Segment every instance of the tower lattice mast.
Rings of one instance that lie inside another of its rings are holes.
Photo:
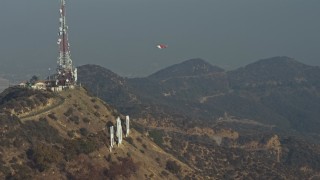
[[[58,63],[57,68],[57,75],[56,84],[66,86],[75,84],[77,79],[77,74],[76,69],[73,68],[72,61],[70,55],[70,46],[68,40],[68,32],[67,34],[68,27],[66,24],[66,11],[65,4],[66,4],[65,0],[60,0],[61,4],[60,11],[60,15],[59,22],[60,20],[59,35],[58,43],[59,47],[59,55],[57,63]]]

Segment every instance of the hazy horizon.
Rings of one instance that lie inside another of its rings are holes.
[[[273,0],[265,1],[244,0],[240,1],[190,0],[161,1],[149,0],[94,0],[90,1],[80,0],[67,0],[67,21],[69,28],[69,39],[71,47],[71,56],[75,66],[87,64],[97,64],[107,68],[123,76],[146,76],[163,68],[193,58],[202,58],[210,63],[228,70],[240,67],[261,59],[277,56],[288,56],[306,64],[320,66],[320,53],[319,49],[320,35],[320,24],[317,20],[320,15],[320,1],[311,0],[307,1],[292,0],[282,1]],[[11,71],[23,74],[37,71],[45,73],[49,67],[54,70],[58,54],[58,47],[56,43],[58,36],[59,1],[21,0],[2,0],[0,8],[1,37],[0,50],[0,74]],[[159,42],[169,45],[167,49],[160,50],[155,47]]]

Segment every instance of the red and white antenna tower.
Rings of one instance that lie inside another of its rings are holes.
[[[77,79],[77,69],[73,69],[72,61],[70,55],[70,46],[68,40],[68,32],[67,34],[68,27],[66,24],[66,11],[65,4],[66,4],[65,0],[61,0],[60,15],[59,22],[60,20],[59,34],[58,32],[59,37],[58,42],[57,42],[59,46],[59,55],[57,63],[58,63],[57,69],[57,73],[56,84],[59,85],[65,86],[69,85],[73,85],[76,83]]]

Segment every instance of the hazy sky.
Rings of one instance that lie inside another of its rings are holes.
[[[288,56],[310,65],[320,65],[320,0],[315,0],[67,0],[67,22],[69,26],[69,39],[71,46],[71,57],[76,66],[90,63],[101,65],[121,75],[128,76],[146,76],[162,68],[193,58],[202,58],[213,64],[226,69],[233,69],[264,58],[276,56]],[[13,70],[20,73],[47,71],[48,67],[55,68],[58,54],[57,37],[59,22],[59,0],[0,0],[0,73],[6,71]],[[160,50],[155,47],[159,42],[169,45],[167,49]]]

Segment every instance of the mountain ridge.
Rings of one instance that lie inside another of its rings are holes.
[[[195,75],[191,70],[194,64],[190,63],[186,71],[168,79],[169,73],[153,78],[124,78],[100,66],[88,65],[79,67],[79,83],[86,88],[64,91],[56,95],[49,96],[40,91],[30,91],[23,89],[6,92],[0,95],[0,107],[6,107],[4,113],[0,113],[0,132],[6,138],[1,138],[0,159],[0,177],[15,178],[19,179],[52,177],[54,172],[56,179],[102,178],[119,179],[285,179],[310,179],[319,177],[320,168],[319,123],[318,119],[320,106],[318,82],[316,78],[304,82],[284,83],[280,84],[264,81],[260,84],[244,78],[245,82],[237,86],[231,80],[228,72],[222,71],[211,73],[202,68]],[[108,126],[114,124],[117,116],[124,117],[120,112],[131,115],[130,137],[124,138],[123,144],[109,152]],[[312,68],[311,74],[318,73],[317,68]],[[88,96],[87,91],[98,97]]]
[[[270,125],[277,125],[287,129],[293,129],[305,132],[311,131],[313,132],[317,131],[315,127],[319,127],[316,118],[319,115],[316,110],[320,102],[319,98],[320,78],[320,67],[305,65],[289,57],[273,57],[255,62],[241,68],[227,72],[221,69],[210,71],[207,70],[211,68],[200,68],[200,72],[195,74],[191,71],[195,64],[205,64],[205,67],[211,67],[206,61],[199,59],[192,59],[169,67],[159,71],[152,75],[142,78],[125,78],[125,88],[119,91],[125,95],[121,97],[128,97],[130,93],[137,101],[128,101],[121,103],[118,102],[114,104],[117,108],[127,111],[133,114],[141,115],[141,112],[146,112],[144,108],[148,107],[152,109],[148,111],[149,113],[154,112],[159,108],[165,114],[180,114],[189,119],[199,119],[199,121],[205,121],[205,119],[214,122],[226,112],[229,114],[248,119],[252,119],[262,123],[266,123]],[[292,112],[298,112],[300,118],[306,117],[307,121],[305,124],[311,123],[303,128],[298,125],[302,121],[293,117],[285,111]],[[176,69],[180,70],[185,68],[188,70],[174,73],[172,78],[170,72]],[[306,108],[311,98],[313,104],[312,108],[308,110]],[[277,101],[279,105],[275,106],[273,102]],[[109,103],[111,99],[105,98]],[[90,91],[95,91],[92,87]],[[291,72],[287,75],[286,76],[286,72]],[[307,111],[309,115],[305,115]],[[83,80],[79,78],[80,82]]]
[[[177,64],[172,65],[168,67],[158,71],[146,77],[153,79],[157,79],[174,78],[188,76],[196,76],[207,75],[207,74],[223,72],[224,71],[222,68],[215,66],[212,65],[206,61],[202,59],[198,58],[193,58],[195,59],[190,59]]]
[[[259,61],[252,63],[244,67],[228,72],[229,80],[236,86],[252,86],[252,84],[260,84],[265,82],[271,84],[277,85],[293,83],[303,83],[316,82],[313,76],[319,77],[320,75],[319,67],[306,65],[288,57],[274,57],[272,58],[259,60]]]

